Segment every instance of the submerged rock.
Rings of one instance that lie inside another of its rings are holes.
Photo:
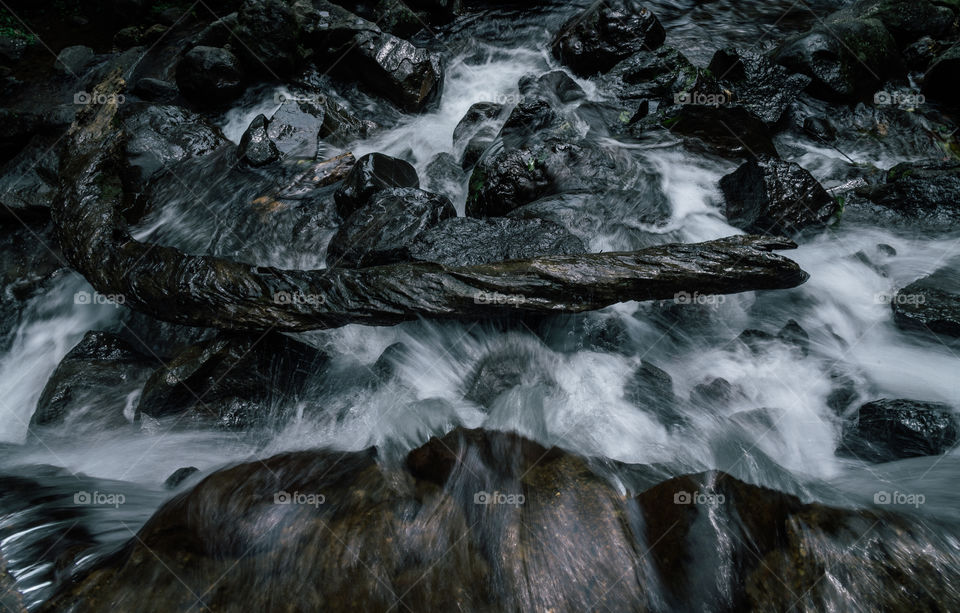
[[[894,399],[880,399],[861,406],[852,422],[845,429],[840,446],[837,450],[838,454],[876,463],[905,458],[944,454],[960,441],[960,425],[952,408],[946,404]]]
[[[412,188],[390,188],[375,193],[366,204],[347,218],[328,246],[326,259],[329,267],[341,267],[362,268],[412,260],[412,248],[425,233],[442,221],[456,216],[456,210],[447,197]]]
[[[659,421],[668,427],[673,428],[686,425],[690,422],[683,413],[679,411],[679,400],[674,392],[673,379],[668,373],[644,359],[627,380],[624,389],[624,395],[625,399],[655,417]]]
[[[810,173],[797,164],[770,157],[764,156],[748,160],[734,172],[721,178],[720,187],[726,200],[726,216],[732,225],[751,232],[766,233],[777,235],[794,233],[807,227],[825,224],[839,213],[840,205],[820,184]]]
[[[568,255],[586,253],[582,242],[558,224],[538,219],[525,220],[502,218],[490,218],[482,220],[467,218],[456,218],[447,220],[421,234],[410,247],[410,258],[417,261],[434,262],[450,266],[469,266],[549,255]]]
[[[891,301],[896,323],[903,328],[914,330],[921,330],[960,339],[960,271],[957,267],[960,262],[954,260],[951,264],[933,273],[910,284],[897,292]]]
[[[552,46],[554,56],[578,75],[589,76],[607,71],[620,61],[640,51],[653,51],[662,45],[666,37],[666,32],[655,15],[635,0],[609,0],[595,4],[563,25]]]
[[[518,386],[540,386],[548,388],[555,387],[557,383],[553,375],[556,369],[548,358],[546,349],[517,343],[494,349],[485,354],[475,365],[465,381],[464,398],[490,409],[500,395]]]

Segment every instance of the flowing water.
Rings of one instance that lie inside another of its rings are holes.
[[[606,352],[577,345],[583,317],[559,322],[545,345],[525,327],[416,321],[391,328],[349,327],[299,336],[335,357],[293,407],[275,407],[281,418],[253,432],[169,428],[161,422],[145,433],[126,429],[79,435],[67,431],[38,440],[28,434],[28,423],[45,382],[63,356],[89,330],[119,328],[124,307],[75,303],[75,295],[92,289],[76,274],[61,275],[30,303],[0,360],[0,513],[0,542],[18,584],[35,606],[59,577],[58,554],[79,548],[85,562],[128,539],[171,493],[162,481],[179,467],[194,466],[204,473],[253,457],[263,458],[285,450],[324,447],[353,451],[376,445],[402,453],[459,425],[517,431],[542,443],[628,463],[664,465],[671,475],[716,468],[748,481],[833,504],[868,507],[877,491],[923,492],[927,503],[906,511],[952,523],[960,497],[954,482],[960,471],[957,453],[874,466],[834,455],[843,421],[827,404],[839,378],[847,382],[861,401],[884,397],[939,401],[960,407],[960,359],[956,348],[897,329],[889,305],[878,299],[943,266],[957,249],[960,234],[946,230],[934,234],[853,220],[805,237],[799,249],[789,254],[812,276],[807,284],[792,290],[704,299],[676,318],[672,303],[628,303],[609,308],[598,317],[617,321],[629,337],[626,351]],[[519,77],[558,68],[547,51],[551,32],[587,2],[541,10],[487,12],[423,40],[444,53],[448,72],[440,108],[419,117],[388,115],[383,131],[349,148],[357,155],[377,151],[410,160],[423,178],[436,154],[453,152],[453,129],[473,102],[515,102]],[[632,220],[619,199],[593,202],[593,210],[614,215],[590,226],[590,250],[626,250],[656,242],[709,240],[740,232],[725,222],[716,180],[736,167],[735,162],[690,153],[674,143],[636,145],[607,139],[604,143],[655,180],[671,207],[668,223],[652,228]],[[183,188],[136,228],[138,238],[275,265],[323,268],[323,243],[305,252],[288,244],[285,224],[238,218],[217,190],[261,191],[264,184],[213,186],[223,160],[181,174]],[[663,2],[650,3],[668,30],[668,40],[702,65],[714,49],[730,44],[765,44],[808,25],[815,16],[797,7],[780,20],[792,2]],[[671,373],[678,397],[687,398],[697,385],[722,376],[739,391],[725,406],[684,406],[688,427],[674,428],[624,399],[624,383],[643,359]],[[479,360],[493,349],[531,355],[553,375],[553,385],[530,384],[501,397],[488,413],[463,399],[464,381]],[[802,164],[829,188],[840,184],[849,161],[886,167],[930,153],[907,146],[893,151],[864,144],[842,153],[796,136],[782,136],[777,144],[784,156]],[[776,332],[792,318],[811,335],[807,356],[777,343],[756,355],[734,339],[746,328]],[[274,112],[280,87],[254,91],[219,121],[234,142],[255,114]],[[387,346],[399,341],[410,347],[397,365],[399,376],[380,389],[356,383]],[[76,507],[73,497],[79,492],[123,493],[125,504]],[[461,215],[466,201],[466,176],[446,189]],[[102,400],[128,410],[137,399],[119,395]],[[578,80],[592,100],[604,100],[604,94],[588,81]],[[347,97],[354,106],[376,104],[355,91]],[[744,418],[743,411],[770,410],[760,419]],[[821,15],[835,4],[811,5]]]

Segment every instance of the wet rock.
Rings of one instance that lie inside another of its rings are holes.
[[[733,94],[732,99],[760,118],[763,122],[772,127],[780,122],[785,112],[810,82],[810,78],[804,75],[790,73],[781,66],[774,64],[766,56],[748,50],[732,49],[721,49],[714,54],[709,66],[710,72]]]
[[[146,101],[160,103],[168,103],[174,101],[179,95],[179,91],[175,84],[155,78],[146,77],[138,80],[132,91],[132,93]]]
[[[227,145],[228,141],[219,129],[197,114],[178,106],[131,103],[124,107],[126,139],[125,147],[127,167],[124,174],[124,180],[129,190],[139,193],[144,191],[148,182],[162,172],[187,159],[201,157]]]
[[[692,390],[690,396],[691,403],[700,406],[708,408],[725,407],[731,406],[736,400],[743,397],[742,390],[735,386],[725,379],[721,378],[714,378],[707,383],[697,384]]]
[[[950,48],[936,58],[925,73],[923,81],[923,92],[932,99],[946,107],[952,109],[960,108],[960,102],[955,92],[958,75],[960,75],[960,48],[953,44]]]
[[[897,50],[896,41],[880,20],[873,18],[859,18],[851,11],[840,11],[819,22],[809,31],[791,38],[774,53],[772,59],[789,69],[810,76],[812,81],[807,89],[812,94],[827,101],[856,102],[870,98],[888,78],[905,76],[905,68]]]
[[[130,422],[124,414],[124,400],[128,401],[141,387],[157,365],[157,361],[141,353],[117,336],[106,332],[88,332],[77,346],[67,353],[44,387],[31,422],[32,426],[66,425],[75,433],[127,426]]]
[[[586,252],[582,242],[558,224],[538,219],[525,220],[502,218],[490,218],[482,220],[467,218],[454,218],[445,221],[419,235],[410,248],[410,256],[414,261],[435,262],[449,266],[467,266],[550,255],[570,255]]]
[[[178,469],[167,478],[164,482],[165,489],[171,490],[176,489],[195,474],[199,472],[199,469],[191,466]]]
[[[775,157],[778,155],[767,126],[759,117],[745,107],[727,104],[719,105],[679,104],[665,110],[660,120],[661,124],[675,134],[685,137],[699,140],[712,151],[728,157],[746,157],[767,155]]]
[[[134,348],[137,352],[154,357],[162,361],[168,361],[191,346],[211,339],[217,334],[217,330],[210,328],[183,326],[156,319],[147,315],[126,309],[118,325],[112,331]]]
[[[390,188],[375,193],[366,205],[350,215],[330,242],[327,251],[327,263],[329,267],[361,268],[411,260],[411,247],[424,233],[445,219],[456,217],[456,211],[451,202],[444,196],[433,194],[414,188]]]
[[[380,0],[374,3],[356,2],[345,2],[341,0],[340,3],[353,12],[375,23],[383,30],[399,37],[408,37],[414,35],[425,27],[425,20],[420,16],[406,3],[401,0]]]
[[[372,196],[379,191],[390,188],[418,188],[420,184],[415,168],[405,161],[378,153],[372,153],[359,158],[334,195],[339,214],[345,219],[367,203]]]
[[[809,335],[803,327],[791,318],[777,334],[777,338],[782,342],[795,348],[801,356],[807,356],[809,353],[810,340]]]
[[[621,99],[629,101],[648,99],[658,100],[667,97],[679,83],[684,87],[695,79],[698,69],[680,52],[672,47],[665,46],[653,51],[641,51],[624,60],[612,68],[601,81]],[[632,107],[623,111],[632,114],[637,110]]]
[[[726,201],[726,216],[731,224],[752,232],[779,234],[787,234],[797,232],[807,227],[825,224],[838,214],[841,206],[813,177],[810,173],[797,164],[767,156],[747,161],[734,172],[720,179],[720,187]]]
[[[58,184],[57,172],[59,165],[59,158],[56,147],[57,137],[38,135],[30,140],[23,149],[10,160],[0,166],[0,221],[11,220],[21,222],[48,219],[50,207],[58,192]]]
[[[7,611],[14,613],[26,613],[21,593],[17,590],[14,578],[9,574],[5,557],[0,552],[0,605]]]
[[[554,56],[579,76],[589,76],[605,72],[624,59],[642,51],[653,51],[662,45],[666,37],[666,32],[654,14],[634,0],[611,0],[592,6],[563,25],[552,46]]]
[[[891,302],[896,323],[901,327],[910,330],[918,330],[960,339],[960,274],[957,267],[960,261],[953,261],[951,264],[899,290]]]
[[[260,167],[270,164],[280,159],[281,152],[270,136],[268,130],[268,119],[261,113],[251,123],[242,136],[237,149],[237,156],[252,167]]]
[[[423,112],[439,102],[443,81],[443,69],[439,55],[389,34],[365,32],[359,35],[351,52],[352,64],[356,66],[368,87],[398,105],[402,110],[410,112]]]
[[[561,70],[556,70],[540,75],[530,74],[520,78],[518,85],[521,96],[534,97],[547,96],[557,103],[566,104],[587,99],[587,94],[567,73]]]
[[[943,454],[955,446],[960,438],[960,426],[950,405],[899,399],[880,399],[861,406],[853,420],[845,429],[841,443],[836,453],[876,463],[906,458]]]
[[[229,51],[222,48],[198,46],[187,52],[177,65],[176,76],[177,85],[185,97],[197,105],[214,107],[224,105],[235,99],[243,90],[243,71],[237,58]]]
[[[940,223],[950,223],[960,220],[960,208],[957,204],[960,200],[960,162],[952,161],[929,160],[913,163],[902,163],[892,168],[883,175],[879,183],[858,188],[857,193],[873,203],[891,210],[908,219],[915,220],[919,219]]]
[[[411,352],[411,348],[406,344],[402,342],[398,342],[390,345],[383,351],[371,368],[371,370],[378,381],[384,383],[396,376],[397,372],[397,365],[402,362]]]
[[[456,127],[453,134],[454,147],[463,149],[461,160],[461,167],[465,169],[474,166],[486,150],[493,144],[500,129],[498,121],[504,110],[504,105],[490,102],[481,102],[473,104]]]
[[[949,8],[927,0],[859,0],[852,5],[850,11],[865,19],[877,18],[893,36],[900,47],[907,46],[923,36],[928,35],[938,39],[945,39],[956,33],[954,11]]]
[[[365,127],[362,122],[330,98],[323,96],[312,96],[302,99],[292,99],[284,100],[280,107],[269,120],[269,135],[285,156],[316,158],[321,141],[338,147],[343,146],[365,135]]]
[[[931,66],[936,58],[945,50],[942,44],[928,36],[924,36],[905,48],[902,53],[903,57],[908,69],[914,72],[925,73],[927,69]]]
[[[277,403],[295,397],[302,389],[310,375],[324,368],[327,358],[322,352],[281,334],[243,335],[223,333],[215,338],[187,348],[151,375],[144,386],[138,409],[143,414],[156,418],[192,411],[230,427],[246,427],[266,416],[252,414],[261,403]],[[245,409],[238,414],[237,408]]]
[[[844,415],[851,406],[861,398],[857,388],[856,382],[849,374],[836,370],[832,370],[829,374],[831,382],[831,390],[826,399],[826,404],[830,408],[838,415]]]
[[[291,74],[302,60],[298,44],[302,31],[301,16],[297,14],[295,5],[284,0],[245,0],[240,6],[237,17],[236,36],[245,43],[237,48],[244,56],[245,64],[254,70],[282,76]]]
[[[653,415],[666,426],[671,428],[685,425],[690,422],[679,410],[679,401],[674,392],[673,378],[666,372],[644,359],[627,380],[624,389],[624,398],[636,406]]]
[[[776,339],[775,335],[765,331],[753,329],[746,329],[738,335],[737,340],[748,348],[752,353],[757,354],[762,353]]]
[[[73,77],[78,77],[82,75],[84,70],[94,57],[94,53],[93,49],[80,45],[65,48],[57,55],[55,66],[57,70]]]
[[[436,193],[451,194],[459,193],[463,182],[466,176],[460,164],[452,154],[443,152],[436,155],[426,167],[423,185],[426,190]]]
[[[230,43],[234,36],[234,32],[238,31],[239,27],[239,16],[237,12],[232,12],[204,27],[190,42],[192,46],[223,47]]]
[[[554,366],[547,356],[546,349],[524,343],[517,342],[493,349],[486,354],[475,364],[464,383],[464,395],[466,399],[485,407],[490,408],[501,394],[519,386],[536,386],[555,387],[557,383],[553,375]]]

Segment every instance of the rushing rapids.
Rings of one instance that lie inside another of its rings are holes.
[[[955,134],[958,9],[952,1],[914,0],[531,2],[214,0],[205,4],[132,2],[58,8],[12,1],[0,10],[0,73],[10,93],[0,110],[0,608],[13,611],[539,611],[950,611],[960,609],[958,356],[960,171]]]

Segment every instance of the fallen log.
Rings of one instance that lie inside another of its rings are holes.
[[[240,330],[269,329],[300,331],[336,327],[351,323],[386,326],[421,317],[466,319],[507,316],[518,313],[567,313],[589,311],[627,300],[670,299],[681,293],[727,293],[796,287],[809,277],[796,263],[771,251],[796,247],[790,240],[766,237],[737,236],[699,244],[671,244],[634,252],[545,257],[469,267],[450,267],[427,263],[405,263],[364,269],[288,270],[251,265],[213,256],[190,255],[174,248],[135,241],[122,215],[123,188],[118,174],[124,132],[116,115],[123,81],[116,73],[98,86],[96,99],[107,102],[82,109],[69,133],[61,170],[61,193],[51,211],[65,257],[100,293],[123,297],[125,305],[160,319],[182,324]]]

